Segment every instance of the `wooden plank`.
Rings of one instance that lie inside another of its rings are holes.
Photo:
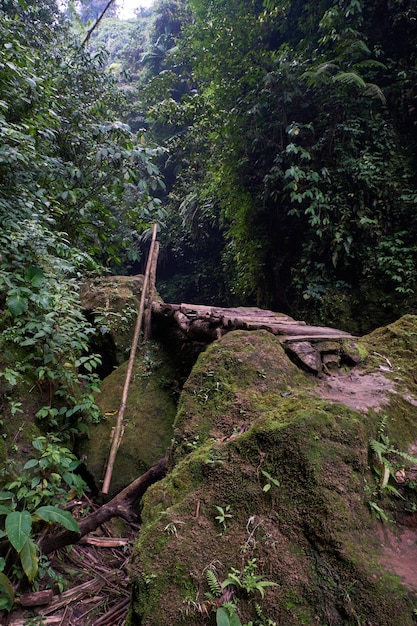
[[[279,336],[278,338],[281,342],[286,343],[307,341],[312,343],[317,342],[329,340],[334,340],[353,339],[353,336],[342,331],[341,331],[330,334],[330,333],[315,334],[291,335],[292,336],[287,335]]]
[[[279,337],[282,342],[299,341],[316,341],[334,339],[354,338],[349,333],[332,328],[307,325],[305,321],[295,320],[289,316],[256,307],[239,307],[225,308],[212,306],[181,303],[180,305],[175,304],[153,303],[153,312],[174,317],[183,333],[194,339],[197,335],[200,341],[205,339],[209,341],[232,330],[265,330]]]

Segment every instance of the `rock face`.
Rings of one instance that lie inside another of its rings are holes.
[[[110,374],[114,367],[121,364],[129,358],[129,352],[133,336],[135,322],[137,315],[143,282],[143,275],[136,276],[117,276],[101,277],[87,281],[82,286],[80,295],[84,308],[98,329],[98,337],[95,348],[103,355],[103,370],[105,375]]]
[[[117,455],[109,495],[112,496],[139,476],[166,454],[173,435],[173,424],[176,412],[176,399],[172,392],[173,369],[169,360],[160,346],[149,343],[137,358],[130,388],[124,422],[124,431],[121,445]],[[90,437],[81,441],[79,447],[79,454],[93,478],[97,489],[101,487],[110,448],[112,429],[115,425],[122,395],[126,375],[127,363],[124,363],[102,382],[101,391],[96,400],[105,419],[98,424],[90,426]]]
[[[350,393],[337,395],[338,386],[350,372],[328,374],[333,386],[303,371],[290,361],[279,339],[266,331],[234,331],[211,344],[199,358],[183,389],[176,418],[169,476],[149,489],[143,501],[142,527],[132,561],[133,596],[129,624],[145,626],[203,626],[218,623],[313,625],[413,626],[417,596],[417,579],[398,579],[384,557],[384,541],[380,533],[382,513],[388,520],[397,515],[401,501],[390,499],[388,491],[380,488],[381,463],[370,452],[370,440],[389,443],[389,447],[405,451],[417,437],[416,372],[417,318],[409,316],[350,345],[352,363],[362,358],[351,381]],[[416,499],[411,483],[404,482],[399,488],[406,501],[400,517],[412,522]],[[382,384],[374,393],[366,388],[374,400],[369,406],[354,378],[370,375],[369,385]],[[227,601],[235,603],[235,609],[227,608]]]

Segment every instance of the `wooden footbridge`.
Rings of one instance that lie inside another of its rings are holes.
[[[226,334],[234,330],[265,330],[275,335],[280,340],[289,356],[310,371],[316,373],[337,368],[342,363],[356,364],[360,359],[358,350],[351,334],[333,328],[307,325],[304,321],[298,321],[286,315],[254,307],[223,308],[211,306],[188,304],[171,304],[152,301],[152,317],[167,319],[178,328],[188,340],[205,343],[220,339]]]

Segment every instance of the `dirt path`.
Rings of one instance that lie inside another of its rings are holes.
[[[355,410],[365,413],[371,408],[377,411],[389,403],[390,395],[395,393],[395,383],[381,373],[375,372],[364,372],[353,369],[347,372],[340,371],[318,380],[317,393],[324,399],[344,404]]]

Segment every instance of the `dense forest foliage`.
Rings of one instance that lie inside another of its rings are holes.
[[[132,21],[129,38],[112,22],[112,35],[98,34],[93,47],[99,42],[111,49],[124,90],[130,94],[135,116],[150,130],[155,142],[169,150],[160,162],[166,184],[167,221],[162,233],[164,255],[160,271],[162,293],[167,299],[221,303],[255,303],[319,322],[331,322],[361,333],[412,309],[415,303],[416,259],[414,210],[416,202],[415,158],[416,142],[415,75],[416,9],[414,1],[379,2],[341,1],[317,2],[160,0],[153,8],[151,19]],[[115,39],[125,47],[115,55]]]
[[[148,214],[156,217],[160,209],[160,200],[153,195],[163,184],[153,161],[161,151],[148,146],[144,133],[133,133],[126,122],[128,105],[110,72],[104,71],[104,53],[89,54],[67,17],[53,3],[2,2],[0,30],[2,46],[0,73],[1,94],[0,201],[1,240],[0,279],[2,318],[1,348],[6,367],[2,374],[12,385],[23,373],[30,372],[38,383],[50,384],[62,395],[58,381],[65,386],[67,399],[75,396],[71,386],[80,376],[71,370],[72,363],[88,362],[88,337],[92,330],[83,317],[77,295],[77,284],[81,276],[102,266],[116,266],[136,259],[138,232],[148,224]],[[17,345],[22,351],[18,360],[12,347]]]
[[[117,5],[99,0],[63,3],[52,0],[0,0],[0,375],[2,411],[18,414],[22,381],[38,387],[44,398],[37,415],[45,432],[59,432],[60,441],[71,441],[99,416],[92,395],[98,384],[94,372],[100,359],[90,348],[94,328],[84,317],[78,293],[81,279],[102,272],[139,273],[150,225],[158,222],[162,247],[158,287],[165,300],[223,304],[258,304],[315,322],[323,322],[361,333],[414,309],[417,274],[416,163],[417,135],[416,3],[411,0],[156,0],[154,8],[137,10],[136,18],[123,23],[117,17]],[[28,495],[18,490],[13,506]]]
[[[170,213],[169,248],[179,270],[175,281],[184,276],[183,295],[195,298],[203,293],[215,301],[253,302],[322,322],[331,322],[359,331],[400,314],[413,306],[416,277],[415,164],[416,137],[415,78],[416,7],[414,2],[352,2],[204,1],[158,3],[156,10],[165,11],[165,33],[177,33],[171,42],[159,28],[153,39],[167,48],[162,61],[153,53],[152,73],[143,90],[155,137],[169,147],[168,179],[175,179],[169,198]]]

